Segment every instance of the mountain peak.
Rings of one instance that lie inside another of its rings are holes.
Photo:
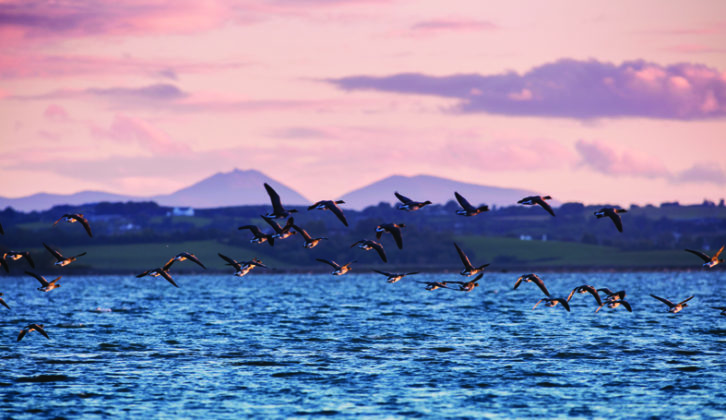
[[[384,202],[393,204],[398,202],[393,192],[398,192],[414,200],[420,201],[429,200],[435,203],[444,204],[451,200],[455,200],[454,193],[456,191],[463,195],[474,205],[483,204],[501,206],[514,205],[519,199],[535,193],[526,190],[473,184],[435,176],[422,174],[413,176],[397,175],[389,176],[362,188],[350,192],[340,197],[353,207],[359,209]]]

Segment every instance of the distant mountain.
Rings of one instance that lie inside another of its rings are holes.
[[[19,211],[47,210],[56,205],[64,204],[77,205],[100,202],[154,201],[163,206],[172,206],[202,208],[209,208],[230,206],[270,204],[270,199],[262,185],[266,182],[271,185],[279,194],[284,205],[308,205],[310,201],[292,189],[256,170],[235,170],[225,173],[218,173],[197,183],[170,194],[150,197],[129,196],[103,192],[87,191],[66,195],[41,193],[19,198],[6,198],[0,197],[0,210],[10,206]]]
[[[270,204],[270,199],[263,185],[265,182],[272,186],[281,198],[283,205],[308,205],[310,201],[294,190],[256,170],[235,170],[225,173],[218,173],[195,184],[168,195],[162,195],[151,197],[152,200],[163,206],[183,206],[199,208],[208,208],[232,206]]]
[[[527,190],[487,186],[462,182],[444,178],[426,175],[408,176],[395,175],[388,177],[362,188],[350,192],[340,197],[352,208],[359,209],[385,202],[393,204],[399,202],[394,193],[396,191],[405,196],[417,201],[429,200],[436,204],[443,204],[455,199],[454,194],[455,190],[465,197],[474,206],[481,204],[501,206],[515,205],[518,200],[524,197],[535,193]]]
[[[0,210],[9,206],[18,211],[28,212],[36,210],[40,211],[49,209],[56,205],[62,204],[79,205],[89,203],[108,201],[109,202],[144,201],[150,201],[147,199],[97,191],[84,191],[66,195],[59,194],[39,193],[24,197],[16,198],[8,198],[0,197]]]

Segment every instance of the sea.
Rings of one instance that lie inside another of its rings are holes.
[[[59,280],[61,287],[45,294],[37,290],[38,282],[29,276],[5,275],[0,278],[0,291],[11,309],[0,307],[0,412],[3,418],[29,419],[46,418],[308,418],[331,417],[382,418],[726,418],[726,317],[713,307],[726,306],[726,271],[720,268],[687,272],[538,272],[553,296],[567,296],[572,289],[584,284],[624,291],[633,313],[623,308],[598,308],[590,294],[574,294],[569,313],[561,305],[532,307],[545,295],[531,282],[512,288],[520,273],[487,272],[472,292],[444,289],[426,291],[424,281],[461,281],[459,274],[416,274],[391,285],[378,273],[320,274],[251,274],[241,278],[230,275],[175,274],[177,289],[160,277],[68,275]],[[650,293],[676,302],[695,296],[680,313],[673,314]],[[17,342],[18,332],[29,323],[44,324],[50,340],[33,331]]]

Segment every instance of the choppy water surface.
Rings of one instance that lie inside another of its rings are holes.
[[[493,417],[723,417],[726,413],[726,318],[710,306],[726,306],[726,271],[661,273],[541,274],[553,295],[565,295],[581,283],[626,291],[635,312],[604,308],[596,315],[594,300],[590,295],[574,295],[571,314],[559,307],[530,309],[542,294],[531,282],[510,290],[518,274],[488,273],[470,294],[441,289],[429,293],[413,280],[458,280],[457,275],[417,275],[390,285],[379,275],[353,274],[335,278],[329,275],[251,275],[246,277],[178,275],[179,290],[160,279],[107,276],[63,277],[62,287],[47,294],[36,291],[37,282],[29,277],[2,277],[0,287],[12,309],[0,308],[0,356],[3,360],[0,382],[3,415],[17,418],[94,416],[271,417],[300,417],[326,415]],[[696,294],[689,307],[674,316],[648,292],[677,301]],[[31,322],[44,323],[51,341],[34,332],[15,342],[19,329]]]

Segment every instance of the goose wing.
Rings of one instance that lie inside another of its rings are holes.
[[[26,334],[27,334],[28,330],[28,328],[25,328],[21,330],[17,338],[17,342],[21,341]]]
[[[699,257],[705,262],[709,262],[711,261],[711,257],[710,257],[706,254],[700,251],[688,249],[685,249],[685,251],[689,252]]]
[[[33,329],[38,332],[45,337],[45,338],[50,339],[49,335],[46,332],[42,326],[38,324],[33,324]]]
[[[32,268],[35,268],[35,265],[33,260],[31,257],[30,252],[26,251],[27,252],[22,252],[23,257],[25,257]]]
[[[380,243],[373,241],[368,241],[369,245],[373,247],[376,251],[383,262],[387,262],[387,258],[383,247]]]
[[[333,201],[327,201],[326,200],[325,205],[347,228],[349,226],[346,218],[339,206]]]
[[[555,214],[553,210],[549,204],[541,197],[534,197],[534,202],[538,204],[543,208],[550,214],[555,217]]]
[[[25,271],[25,274],[29,275],[37,279],[41,284],[44,287],[48,286],[50,283],[42,276],[35,273],[29,271]]]
[[[632,312],[632,308],[630,304],[626,301],[622,300],[618,301],[630,312]]]
[[[1,304],[7,308],[7,309],[11,309],[7,303],[1,298],[0,299],[0,304]]]
[[[650,295],[650,296],[656,299],[669,306],[669,308],[671,308],[675,306],[675,304],[668,300],[658,296],[651,294]]]
[[[238,227],[238,230],[242,230],[246,229],[250,230],[252,234],[256,237],[260,237],[264,236],[264,235],[258,227],[254,225],[246,225]]]
[[[720,250],[716,252],[712,258],[715,260],[717,260],[720,255],[723,251],[726,246],[726,245],[724,245],[719,249]]]
[[[466,212],[474,211],[475,209],[466,199],[457,192],[455,192],[455,196],[458,202],[464,210],[468,211]]]
[[[583,286],[584,290],[588,292],[593,295],[600,307],[602,305],[602,301],[600,296],[596,289],[594,287],[587,285],[589,286]],[[569,302],[569,297],[568,300]]]
[[[542,279],[540,278],[536,275],[532,275],[531,277],[530,275],[531,280],[541,289],[543,293],[549,297],[550,295]]]
[[[273,209],[275,213],[284,213],[285,211],[281,203],[280,197],[272,187],[268,184],[264,182],[264,186],[270,198]]]
[[[684,300],[679,303],[678,305],[681,305],[689,301],[693,298],[694,298],[694,295],[691,296]]]
[[[569,312],[570,312],[570,307],[568,302],[566,299],[560,297],[553,300],[556,301],[562,304],[565,309]]]
[[[623,227],[621,217],[614,209],[609,209],[606,213],[608,217],[612,220],[616,227],[619,232],[623,232]]]
[[[466,269],[470,269],[474,268],[466,255],[463,251],[458,245],[457,243],[454,243],[455,246],[460,258]]]
[[[312,240],[312,238],[305,230],[294,224],[293,223],[292,227],[296,232],[300,233],[306,242],[308,242]]]
[[[82,225],[89,236],[89,237],[93,237],[90,225],[87,219],[82,215],[78,214],[73,214],[75,215],[71,215],[71,218],[77,220]]]
[[[393,226],[390,226],[392,227],[386,229],[392,234],[392,235],[399,249],[402,249],[402,238],[401,229],[397,227]]]
[[[275,232],[279,234],[283,233],[283,229],[280,226],[275,220],[267,218],[263,216],[261,217],[273,228]]]
[[[171,276],[168,272],[168,271],[162,269],[161,271],[160,269],[160,275],[170,283],[174,286],[178,288],[179,287],[175,282]]]
[[[218,253],[218,256],[233,266],[238,267],[240,266],[240,263],[235,260],[228,257],[220,253]]]
[[[44,247],[59,261],[63,260],[64,258],[58,251],[53,249],[43,242]]]
[[[317,258],[316,260],[327,264],[331,266],[336,269],[340,269],[342,267],[334,261],[324,259],[320,258]]]
[[[373,271],[386,276],[389,277],[393,277],[397,276],[397,274],[386,272],[374,269]]]
[[[205,269],[207,268],[203,265],[203,263],[193,254],[188,252],[184,252],[179,255],[181,255]]]
[[[412,200],[409,198],[398,193],[399,192],[394,192],[394,194],[402,203],[407,204],[412,203]]]

